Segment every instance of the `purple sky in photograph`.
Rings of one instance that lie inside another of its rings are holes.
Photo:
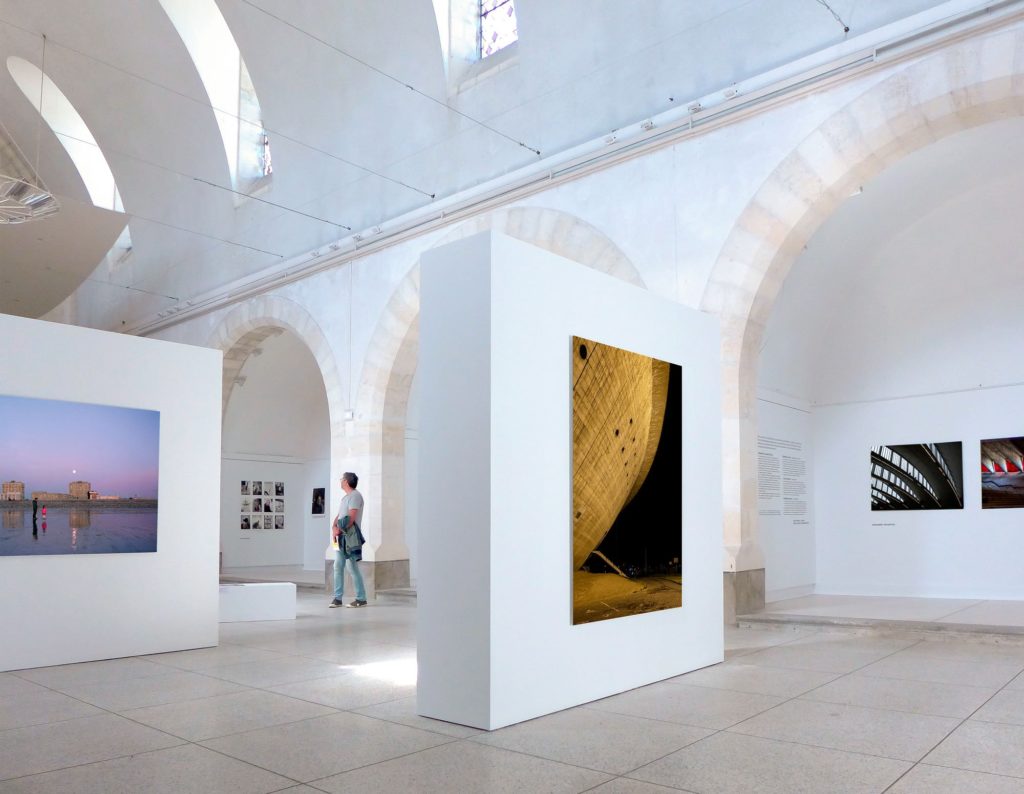
[[[88,481],[99,494],[125,497],[156,498],[158,487],[159,435],[159,412],[119,407],[6,396],[0,395],[0,481],[14,480],[24,482],[27,496],[33,491],[50,491],[67,494],[69,483],[76,480]]]

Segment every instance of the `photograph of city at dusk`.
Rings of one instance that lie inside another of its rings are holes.
[[[156,552],[157,548],[160,413],[156,411],[0,395],[0,556],[124,553]]]

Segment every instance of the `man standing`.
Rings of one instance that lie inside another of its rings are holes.
[[[355,608],[367,605],[364,582],[357,562],[361,559],[361,549],[346,549],[345,534],[342,526],[360,526],[364,502],[362,495],[356,489],[358,478],[353,472],[346,472],[339,481],[344,494],[338,514],[332,524],[332,536],[337,545],[335,552],[334,577],[334,598],[329,606],[333,608],[343,606]],[[353,581],[356,589],[356,599],[347,605],[343,604],[344,570],[346,561],[350,561]]]

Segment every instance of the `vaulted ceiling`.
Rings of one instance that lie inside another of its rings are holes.
[[[843,29],[818,0],[722,0],[686,4],[673,0],[516,0],[520,39],[513,53],[470,69],[460,83],[446,67],[434,4],[428,0],[325,2],[321,0],[216,0],[251,75],[273,151],[274,174],[252,199],[234,194],[224,148],[208,94],[188,50],[158,0],[0,0],[0,121],[24,153],[38,154],[40,175],[69,211],[63,217],[30,224],[22,232],[0,226],[0,311],[38,316],[74,291],[89,324],[114,328],[318,246],[327,244],[609,132],[844,40]],[[99,254],[114,225],[95,211],[73,162],[5,68],[10,55],[40,65],[46,36],[45,71],[79,111],[110,164],[121,193],[133,243],[130,255],[105,259]],[[935,5],[935,0],[837,1],[831,3],[856,35]],[[19,304],[12,297],[33,292],[38,300]]]

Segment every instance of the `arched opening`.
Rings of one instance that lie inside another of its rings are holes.
[[[317,360],[300,336],[280,326],[260,326],[243,335],[226,354],[226,372],[230,367],[231,387],[224,411],[222,451],[222,505],[221,538],[224,574],[242,578],[281,579],[322,586],[324,573],[324,551],[329,541],[331,428],[327,393]]]
[[[758,369],[759,534],[765,557],[767,600],[810,594],[1024,599],[1012,561],[1021,551],[1012,510],[987,510],[982,498],[983,441],[1024,436],[1015,406],[1024,393],[1024,367],[1008,322],[1024,289],[1024,231],[1010,211],[1024,187],[1024,119],[1016,117],[967,129],[912,152],[852,193],[812,236],[789,270],[768,319]]]
[[[367,521],[374,550],[373,560],[384,563],[409,561],[405,580],[414,579],[415,564],[412,559],[420,532],[426,536],[430,528],[417,526],[415,509],[420,497],[415,479],[415,461],[418,439],[418,421],[415,378],[418,357],[419,269],[417,264],[396,288],[375,329],[365,360],[357,399],[357,428],[349,442],[356,448],[367,448],[380,453],[380,475],[373,472],[366,477]],[[512,236],[640,287],[646,286],[638,270],[614,243],[589,224],[559,211],[534,207],[518,207],[474,219],[460,227],[437,244],[446,243],[489,229]],[[381,515],[379,529],[371,525],[373,515]],[[381,581],[389,581],[387,573],[381,572]]]
[[[764,605],[764,556],[760,545],[758,514],[757,364],[769,315],[790,267],[819,227],[852,194],[890,166],[923,147],[961,131],[1019,115],[1019,32],[1007,31],[971,39],[920,60],[890,74],[827,119],[784,158],[756,192],[738,218],[717,257],[701,305],[721,319],[723,378],[723,454],[725,570],[748,579],[737,613],[754,611]]]

